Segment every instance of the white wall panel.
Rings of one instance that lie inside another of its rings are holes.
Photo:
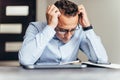
[[[22,42],[6,42],[5,45],[5,51],[8,52],[17,52],[20,48],[22,44]]]
[[[6,9],[6,15],[9,16],[27,16],[29,13],[29,7],[27,6],[7,6]]]
[[[20,34],[22,31],[22,24],[18,24],[20,23],[16,24],[0,24],[0,33],[5,33],[14,34],[12,33]]]

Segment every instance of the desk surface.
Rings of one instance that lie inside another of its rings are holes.
[[[6,66],[0,66],[0,80],[120,80],[120,70],[111,69],[101,68],[97,68],[93,67],[80,69],[46,69],[32,70],[28,70],[21,68],[23,67],[15,66],[10,66],[12,67]]]

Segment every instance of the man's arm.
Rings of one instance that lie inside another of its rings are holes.
[[[88,57],[90,61],[100,63],[107,63],[108,61],[108,59],[105,48],[103,46],[101,41],[99,37],[97,36],[96,35],[92,28],[92,26],[91,26],[88,18],[87,15],[86,11],[83,5],[80,5],[78,6],[79,10],[79,22],[82,26],[84,31],[83,32],[83,38],[80,45],[80,49],[84,52],[85,52]]]
[[[46,11],[47,25],[41,32],[38,31],[37,26],[39,26],[40,29],[42,26],[36,25],[35,25],[31,23],[28,28],[26,33],[25,37],[21,50],[19,52],[19,59],[21,63],[22,64],[26,65],[27,64],[34,64],[38,59],[40,57],[46,46],[53,37],[55,34],[54,28],[57,26],[58,22],[58,18],[61,14],[59,10],[55,5],[51,5],[50,7],[49,5]]]
[[[55,34],[55,32],[53,28],[47,25],[43,30],[38,30],[42,27],[44,26],[41,24],[30,23],[30,24],[26,32],[24,39],[23,44],[20,50],[19,51],[19,59],[20,63],[24,65],[33,64],[36,62],[41,55],[49,41],[52,39]],[[38,27],[39,25],[39,29]]]
[[[108,63],[108,59],[105,48],[104,47],[100,39],[95,33],[93,30],[94,29],[89,29],[91,30],[83,31],[83,38],[80,45],[80,49],[85,53],[91,62],[100,63]]]

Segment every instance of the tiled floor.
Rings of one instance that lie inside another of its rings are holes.
[[[19,62],[17,61],[0,61],[0,66],[19,66]]]

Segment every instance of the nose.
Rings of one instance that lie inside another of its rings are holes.
[[[67,32],[65,35],[65,37],[68,41],[72,36],[71,32]]]

